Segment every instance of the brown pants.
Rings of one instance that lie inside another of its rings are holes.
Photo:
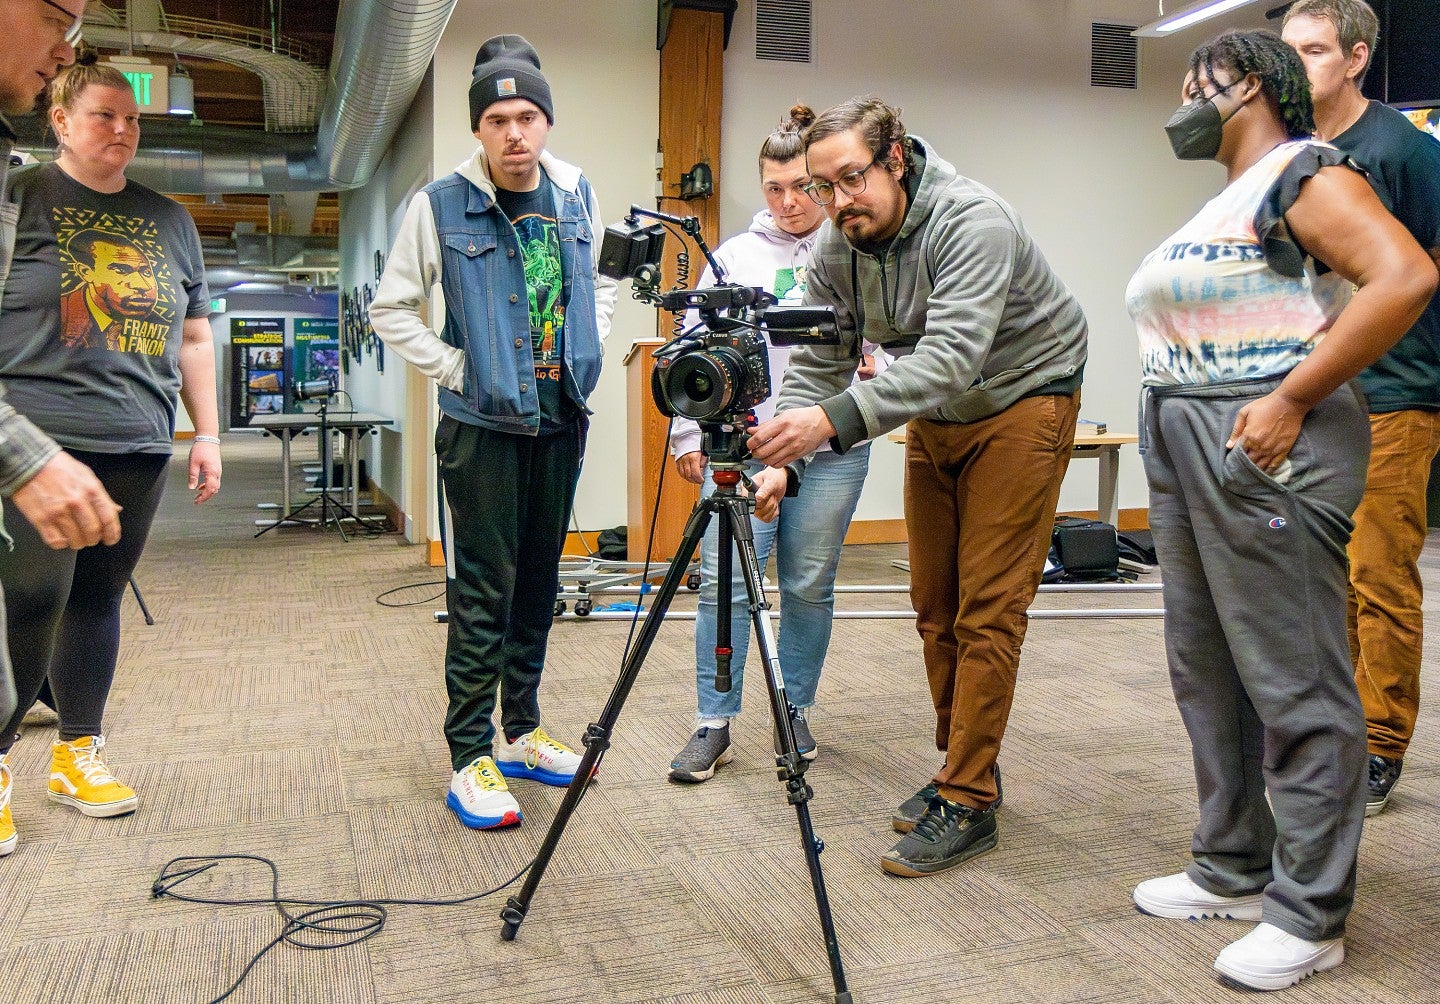
[[[1355,527],[1349,544],[1350,572],[1349,630],[1356,684],[1366,712],[1369,752],[1394,759],[1404,758],[1418,715],[1423,626],[1421,579],[1417,564],[1426,536],[1426,491],[1431,465],[1440,447],[1440,413],[1414,409],[1371,415],[1372,448],[1364,497],[1354,515]]]
[[[1060,487],[1071,456],[1080,394],[1067,396],[1047,395],[1024,398],[994,417],[967,424],[914,420],[907,427],[905,498],[913,603],[936,714],[936,743],[946,762],[933,779],[943,797],[980,809],[996,799],[993,768],[1011,707],[1029,606],[1038,588],[1049,543]]]

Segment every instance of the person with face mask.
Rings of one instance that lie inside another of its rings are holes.
[[[1219,954],[1214,966],[1225,979],[1254,990],[1277,990],[1344,961],[1343,928],[1354,898],[1356,857],[1365,808],[1366,729],[1352,671],[1346,628],[1346,546],[1364,486],[1370,435],[1364,400],[1349,382],[1410,328],[1436,288],[1437,272],[1421,247],[1385,210],[1363,177],[1339,150],[1317,141],[1306,73],[1296,53],[1271,31],[1225,33],[1192,53],[1179,108],[1165,128],[1179,159],[1216,159],[1227,171],[1226,185],[1199,213],[1143,260],[1127,291],[1127,305],[1138,329],[1143,376],[1141,445],[1150,491],[1150,523],[1164,576],[1166,646],[1173,690],[1193,747],[1200,811],[1187,870],[1138,884],[1134,903],[1147,915],[1180,919],[1224,918],[1260,922]]]

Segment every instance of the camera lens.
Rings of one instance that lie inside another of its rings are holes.
[[[725,415],[736,401],[736,388],[742,387],[745,374],[743,360],[732,350],[725,346],[705,351],[699,351],[684,355],[674,361],[661,378],[661,387],[665,398],[676,414],[697,421],[709,420]]]

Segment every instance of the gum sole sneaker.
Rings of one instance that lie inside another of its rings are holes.
[[[995,848],[999,842],[994,808],[978,810],[944,799],[937,795],[920,821],[881,860],[881,866],[888,873],[903,877],[919,877],[945,871]]]
[[[133,813],[138,805],[138,797],[134,790],[120,782],[111,773],[100,755],[105,743],[104,736],[83,736],[71,741],[58,741],[53,744],[48,797],[53,801],[70,806],[88,816],[102,818]]]
[[[896,832],[907,833],[911,831],[927,809],[930,801],[939,791],[933,782],[918,790],[913,796],[901,803],[892,816],[892,827]],[[997,796],[990,809],[999,809],[1003,804],[1004,797],[1001,772],[997,762],[993,767]]]
[[[1211,918],[1259,922],[1261,918],[1262,894],[1256,894],[1228,897],[1211,893],[1198,886],[1185,872],[1147,880],[1137,885],[1133,893],[1134,904],[1141,913],[1161,918],[1201,920]]]
[[[522,815],[517,802],[509,792],[505,779],[498,770],[492,757],[481,756],[453,775],[446,803],[465,826],[474,829],[498,829],[518,825],[522,822]]]
[[[1215,960],[1215,968],[1222,981],[1250,990],[1267,991],[1284,989],[1317,972],[1334,968],[1342,963],[1345,956],[1343,939],[1337,938],[1314,942],[1297,937],[1267,923],[1260,923],[1249,934],[1226,947]]]
[[[573,780],[582,758],[574,750],[550,737],[543,728],[537,726],[534,730],[519,737],[511,744],[501,731],[494,739],[494,761],[501,774],[508,778],[535,780],[551,786],[568,786]]]

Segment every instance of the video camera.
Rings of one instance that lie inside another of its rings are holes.
[[[704,435],[702,448],[711,462],[742,463],[747,457],[744,430],[751,409],[772,396],[767,343],[779,346],[832,345],[840,341],[833,307],[781,306],[765,289],[724,283],[724,273],[706,246],[696,217],[677,217],[632,206],[629,217],[605,231],[598,267],[601,273],[617,280],[631,279],[634,298],[674,313],[697,312],[700,322],[656,350],[650,391],[657,407],[667,417],[685,417],[700,423]],[[706,258],[718,284],[704,289],[659,291],[661,261],[666,223],[677,225],[694,240]],[[641,216],[663,221],[642,225]]]

